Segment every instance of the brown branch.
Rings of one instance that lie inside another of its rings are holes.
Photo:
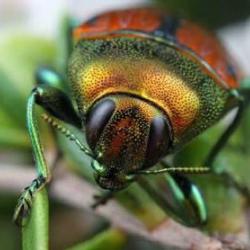
[[[159,243],[170,248],[176,247],[184,250],[211,250],[250,249],[250,246],[246,246],[241,242],[238,243],[235,239],[228,240],[224,240],[224,242],[213,237],[210,237],[195,229],[191,229],[183,226],[169,219],[167,220],[153,231],[148,231],[142,222],[128,212],[114,200],[111,200],[107,205],[100,207],[94,211],[89,207],[93,201],[93,195],[98,192],[96,188],[78,176],[61,168],[55,175],[56,176],[52,182],[50,188],[50,193],[51,197],[64,203],[64,204],[86,210],[91,213],[95,213],[107,219],[113,226],[118,227],[129,233],[143,237],[144,237],[148,240]],[[32,168],[26,168],[19,166],[0,166],[0,190],[7,192],[17,193],[34,179],[35,173]]]

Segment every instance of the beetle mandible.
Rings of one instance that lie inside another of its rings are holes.
[[[42,150],[35,118],[35,105],[38,104],[48,112],[45,119],[77,144],[83,152],[93,158],[92,165],[96,181],[102,188],[114,191],[123,189],[141,175],[167,173],[171,182],[175,183],[172,196],[177,196],[181,192],[185,198],[182,203],[190,202],[196,213],[195,223],[179,220],[188,225],[197,225],[206,222],[206,209],[199,190],[182,174],[214,172],[213,161],[237,126],[244,110],[249,92],[247,85],[240,87],[241,75],[222,45],[214,35],[188,20],[177,18],[156,9],[146,8],[113,11],[102,14],[72,29],[72,39],[74,44],[68,65],[68,86],[72,95],[63,87],[60,75],[48,68],[42,68],[37,72],[36,85],[29,98],[27,105],[27,124],[39,175],[23,193],[16,208],[15,219],[21,225],[30,208],[25,203],[32,200],[32,195],[48,183],[50,176]],[[215,144],[202,167],[168,167],[162,160],[165,156],[176,152],[187,143],[220,120],[226,113],[238,106],[237,114],[231,124]],[[57,122],[52,117],[76,127],[85,134],[89,148],[84,145],[71,133]],[[157,164],[161,169],[150,169]]]

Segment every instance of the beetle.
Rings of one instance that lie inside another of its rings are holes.
[[[68,63],[68,74],[67,87],[63,85],[64,81],[59,74],[49,68],[42,68],[37,72],[36,85],[27,101],[27,124],[39,176],[25,189],[18,202],[14,216],[17,223],[22,225],[29,213],[33,195],[49,182],[50,176],[42,150],[35,115],[35,106],[40,105],[48,112],[44,119],[78,145],[82,151],[93,159],[92,164],[95,179],[99,186],[112,192],[123,189],[143,175],[165,173],[171,190],[171,195],[188,214],[185,218],[172,208],[172,212],[178,221],[190,226],[195,226],[206,222],[207,214],[205,203],[199,190],[184,174],[216,172],[213,166],[214,160],[238,125],[249,96],[248,80],[241,87],[242,75],[223,46],[214,34],[187,20],[174,17],[157,9],[147,8],[132,9],[111,11],[100,15],[72,29],[72,40],[74,45]],[[169,166],[162,160],[166,156],[175,153],[194,138],[216,123],[227,113],[236,107],[238,108],[236,116],[228,128],[217,141],[201,167],[185,167]],[[88,147],[84,145],[66,128],[59,121],[73,125],[86,135]],[[160,168],[152,169],[157,164]],[[193,217],[189,221],[186,217]]]

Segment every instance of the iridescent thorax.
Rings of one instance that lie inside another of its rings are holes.
[[[141,38],[131,37],[128,38],[118,37],[104,39],[86,40],[80,41],[74,50],[69,67],[69,74],[74,94],[76,98],[80,112],[85,116],[92,105],[97,101],[104,97],[111,95],[125,94],[141,99],[155,106],[168,116],[173,127],[174,135],[174,145],[187,141],[194,136],[202,132],[205,127],[209,127],[221,117],[230,105],[228,98],[228,92],[221,86],[215,83],[215,79],[205,72],[201,66],[190,59],[185,57],[180,51],[157,42]]]

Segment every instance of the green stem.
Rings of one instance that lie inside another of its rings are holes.
[[[31,212],[28,224],[22,228],[22,249],[25,250],[45,250],[49,249],[48,243],[49,239],[49,235],[48,214],[49,214],[48,207],[48,198],[46,189],[44,188],[35,194],[35,196],[33,200],[33,203]]]

